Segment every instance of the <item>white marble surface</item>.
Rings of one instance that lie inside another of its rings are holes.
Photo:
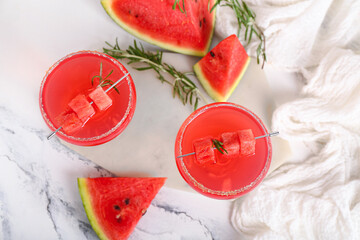
[[[40,83],[46,71],[55,61],[71,52],[87,49],[101,50],[105,40],[112,41],[118,36],[121,43],[131,43],[133,37],[123,31],[109,19],[98,0],[34,1],[5,0],[0,2],[0,120],[0,239],[26,240],[31,239],[97,239],[84,212],[77,186],[76,177],[88,177],[111,176],[110,172],[97,165],[65,146],[56,137],[50,141],[45,139],[49,131],[40,114],[38,103],[38,96]],[[231,202],[213,200],[196,194],[184,192],[165,187],[159,193],[133,233],[130,239],[235,239],[239,237],[230,224],[230,216]]]

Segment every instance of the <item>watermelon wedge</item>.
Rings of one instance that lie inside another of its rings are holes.
[[[175,10],[171,9],[175,0],[101,0],[101,3],[108,14],[116,23],[131,34],[141,39],[150,43],[169,50],[185,54],[197,56],[204,56],[208,51],[212,39],[215,23],[215,11],[210,13],[208,6],[208,0],[184,0],[186,13],[182,13],[178,7],[182,7],[182,0]],[[209,0],[210,7],[214,4],[214,0]]]
[[[165,182],[166,178],[79,178],[78,181],[79,190],[87,216],[94,230],[101,240],[115,240],[127,239],[134,229],[137,223],[145,213],[151,202]]]
[[[230,96],[240,81],[250,61],[250,58],[247,54],[236,35],[231,35],[222,41],[216,46],[204,57],[194,65],[194,70],[202,85],[210,97],[219,102],[227,101]]]

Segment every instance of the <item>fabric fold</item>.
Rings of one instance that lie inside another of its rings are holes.
[[[272,121],[273,127],[281,132],[281,136],[289,141],[302,141],[313,153],[302,161],[288,162],[273,172],[252,192],[234,202],[232,221],[234,228],[246,238],[251,239],[360,239],[360,36],[360,29],[358,25],[360,21],[360,1],[325,0],[313,1],[256,1],[246,1],[257,14],[257,23],[262,27],[267,38],[267,46],[268,64],[284,71],[294,71],[306,81],[298,99],[281,105],[274,113]],[[237,26],[234,16],[226,6],[218,9],[217,33],[221,38],[237,31]],[[246,46],[247,51],[255,58],[256,41]],[[239,40],[244,40],[242,34]]]

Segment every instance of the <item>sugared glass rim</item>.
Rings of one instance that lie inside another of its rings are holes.
[[[45,83],[48,77],[52,72],[55,69],[65,60],[66,60],[77,55],[87,54],[91,54],[96,56],[103,57],[109,60],[117,66],[124,75],[128,73],[127,69],[117,60],[105,54],[96,51],[88,50],[81,50],[83,51],[78,51],[67,55],[59,60],[49,68],[44,77],[41,84],[39,96],[39,100],[41,112],[43,117],[50,129],[54,131],[57,129],[52,122],[48,117],[47,113],[45,112],[43,100],[43,91]],[[93,142],[107,137],[113,133],[120,128],[127,118],[128,118],[132,108],[131,104],[134,100],[135,96],[133,86],[133,82],[130,73],[124,80],[126,79],[129,89],[129,99],[127,108],[123,117],[115,126],[105,133],[97,136],[87,138],[83,138],[71,136],[64,133],[61,128],[57,133],[65,138],[80,142]]]
[[[176,158],[177,156],[185,154],[182,151],[182,144],[183,140],[187,127],[191,124],[193,120],[210,109],[220,107],[232,107],[237,108],[251,115],[260,125],[264,135],[269,134],[267,129],[260,118],[255,114],[246,108],[237,104],[228,102],[220,102],[206,105],[192,113],[184,122],[180,128],[176,138],[176,143],[178,146],[178,152],[175,151],[175,156],[178,169],[181,175],[188,184],[197,191],[201,193],[206,193],[212,195],[216,198],[230,199],[235,198],[242,195],[256,187],[264,178],[269,168],[271,162],[272,152],[272,148],[271,141],[270,137],[265,137],[267,143],[268,149],[266,162],[261,172],[257,178],[247,185],[238,189],[227,191],[214,190],[204,186],[204,185],[196,180],[189,172],[185,165],[183,158]],[[202,192],[198,191],[201,190]]]

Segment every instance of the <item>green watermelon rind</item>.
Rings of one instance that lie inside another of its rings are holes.
[[[108,238],[103,231],[100,226],[97,220],[96,221],[96,216],[93,210],[91,200],[91,196],[88,191],[87,184],[87,179],[85,178],[78,178],[78,185],[80,194],[83,204],[86,214],[91,225],[93,229],[98,236],[101,240],[108,240]]]
[[[248,57],[248,58],[242,69],[231,88],[225,96],[219,93],[216,89],[212,87],[209,81],[205,76],[203,73],[199,63],[198,61],[193,67],[194,71],[196,75],[203,87],[211,98],[215,100],[217,102],[224,102],[228,100],[228,99],[236,88],[243,76],[250,62],[251,57]]]
[[[213,25],[208,42],[206,45],[205,49],[202,51],[196,50],[192,50],[194,49],[184,47],[180,47],[162,42],[156,40],[130,27],[124,22],[120,20],[112,9],[111,5],[112,1],[113,0],[101,0],[101,3],[103,7],[107,13],[115,22],[116,23],[126,31],[131,34],[140,39],[157,46],[172,51],[188,55],[204,57],[209,50],[214,32],[215,26],[216,13],[216,9],[214,9],[213,19],[212,23]]]

